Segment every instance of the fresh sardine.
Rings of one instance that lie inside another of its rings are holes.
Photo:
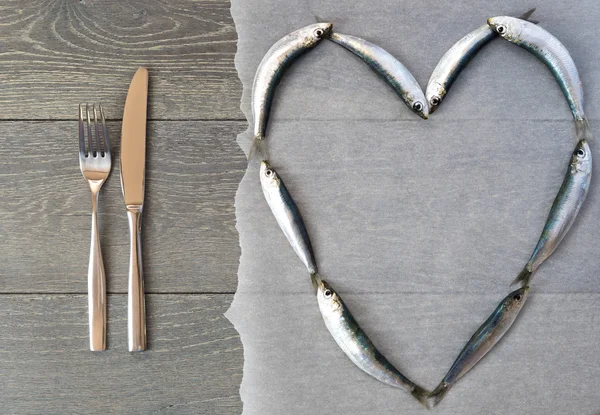
[[[512,285],[519,283],[528,286],[533,275],[540,265],[552,254],[569,230],[586,198],[591,180],[592,166],[592,156],[590,148],[586,140],[582,139],[577,144],[572,154],[566,174],[561,187],[554,201],[541,235],[530,259],[524,268],[514,281]]]
[[[444,378],[432,393],[429,398],[429,402],[431,406],[435,406],[441,402],[445,395],[452,386],[469,371],[495,346],[511,327],[525,303],[529,291],[529,287],[522,287],[505,297],[486,321],[480,327],[471,338],[465,346]]]
[[[362,59],[370,68],[384,79],[395,91],[403,100],[410,109],[424,119],[428,118],[429,111],[427,102],[420,86],[412,74],[405,66],[389,53],[380,47],[358,37],[332,32],[329,37],[334,42],[342,46]]]
[[[260,176],[261,186],[266,200],[281,229],[295,252],[307,268],[310,274],[317,274],[317,268],[310,240],[302,217],[295,203],[284,184],[281,178],[268,162],[263,160],[260,167]]]
[[[497,36],[495,32],[486,24],[468,34],[454,44],[442,57],[433,71],[428,83],[426,91],[426,98],[429,105],[429,114],[433,113],[439,106],[462,70],[463,70],[479,51],[482,48]],[[520,18],[527,20],[535,10],[535,8],[523,14]]]
[[[428,391],[412,382],[396,369],[375,347],[364,331],[360,327],[339,295],[331,287],[328,283],[313,275],[313,283],[317,288],[317,297],[319,308],[327,328],[338,345],[354,364],[369,375],[386,384],[403,390],[413,395],[421,403],[427,407]]]
[[[576,66],[566,47],[554,36],[542,28],[524,20],[507,16],[501,16],[488,19],[488,24],[503,38],[529,51],[547,65],[557,81],[568,103],[575,120],[578,141],[583,138],[588,140],[592,138],[591,130],[583,109],[584,101],[582,83]]]
[[[254,135],[253,144],[249,154],[250,160],[257,150],[262,153],[263,158],[267,158],[265,136],[269,114],[274,93],[283,73],[298,56],[317,45],[332,29],[332,23],[317,23],[302,28],[287,35],[274,44],[268,51],[259,65],[253,82],[251,103],[254,126]]]

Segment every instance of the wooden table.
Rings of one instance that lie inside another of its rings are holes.
[[[239,413],[242,407],[238,392],[242,374],[243,354],[238,334],[223,315],[232,300],[236,287],[240,252],[235,224],[233,197],[247,163],[234,137],[248,126],[239,108],[241,88],[234,66],[236,36],[227,1],[108,1],[81,0],[45,2],[4,2],[0,9],[0,412],[8,414],[43,413],[192,413],[196,414]],[[91,195],[78,166],[77,105],[81,102],[101,102],[107,114],[114,158],[118,162],[121,119],[128,85],[137,67],[148,67],[150,76],[146,198],[143,237],[149,351],[138,354],[127,353],[126,318],[128,251],[128,230],[117,162],[100,195],[99,217],[108,288],[108,351],[93,354],[88,348],[87,293],[87,267],[90,231]]]

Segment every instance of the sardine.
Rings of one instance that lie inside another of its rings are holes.
[[[358,37],[334,32],[330,34],[329,39],[345,48],[363,60],[370,68],[384,79],[395,91],[403,100],[410,109],[424,119],[427,119],[429,112],[428,105],[421,87],[408,69],[392,55],[380,47]]]
[[[554,251],[567,233],[577,216],[586,198],[591,180],[592,166],[592,153],[586,140],[582,139],[577,144],[572,154],[566,174],[560,189],[554,201],[541,235],[530,259],[524,268],[514,281],[512,285],[519,283],[528,286],[533,275],[538,268]]]
[[[429,397],[429,405],[434,406],[440,403],[450,388],[469,371],[495,346],[511,327],[524,305],[528,295],[529,287],[523,287],[511,293],[503,299],[494,311],[475,333],[465,346],[444,378]]]
[[[498,35],[486,24],[468,34],[454,44],[442,57],[433,71],[428,83],[426,91],[426,98],[429,105],[429,113],[431,114],[438,108],[460,73],[481,49]],[[535,10],[535,7],[522,15],[520,18],[525,20],[529,18]]]
[[[529,51],[546,65],[554,76],[567,100],[573,116],[575,120],[577,139],[592,139],[591,130],[583,109],[584,103],[584,98],[582,84],[577,68],[571,56],[565,46],[554,36],[542,28],[524,20],[507,16],[499,16],[488,19],[488,24],[503,38]]]
[[[304,222],[295,202],[292,198],[278,173],[272,168],[268,162],[263,160],[260,167],[260,176],[261,186],[266,200],[281,229],[295,252],[307,268],[310,274],[317,274],[317,266],[315,261],[312,247]]]
[[[297,57],[317,45],[322,39],[328,35],[332,27],[332,23],[317,23],[302,28],[289,34],[278,41],[269,49],[259,65],[253,82],[251,103],[254,126],[253,144],[249,154],[249,161],[257,151],[261,153],[263,158],[267,158],[265,135],[272,101],[276,87],[280,80],[283,73]]]
[[[313,275],[313,283],[317,288],[317,297],[319,308],[327,328],[338,345],[353,363],[369,375],[386,384],[403,390],[415,397],[423,405],[427,406],[428,391],[417,385],[407,378],[388,361],[375,347],[364,331],[360,327],[339,295],[331,287],[327,282]]]

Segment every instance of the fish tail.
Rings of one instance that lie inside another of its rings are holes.
[[[428,408],[432,408],[438,405],[443,399],[448,391],[450,387],[447,383],[441,382],[434,391],[429,394],[427,398],[428,404]]]
[[[423,405],[428,409],[432,409],[429,405],[428,397],[430,396],[430,391],[427,390],[418,385],[415,384],[413,389],[411,392],[412,396],[414,397]]]
[[[587,139],[585,140],[591,141],[593,138],[591,128],[587,119],[585,117],[580,120],[576,120],[575,122],[576,130],[576,137],[578,141],[582,139]]]
[[[536,8],[535,7],[531,9],[522,14],[523,15],[518,16],[519,19],[525,20],[529,20],[529,17],[535,12]],[[530,22],[537,24],[539,22],[530,20]]]
[[[267,154],[267,150],[265,137],[263,137],[261,133],[254,136],[250,150],[248,156],[248,162],[250,163],[255,157],[257,155],[263,160],[268,160]]]
[[[313,271],[310,275],[313,288],[314,288],[315,292],[318,290],[318,286],[320,280],[321,282],[321,277],[318,273],[314,272]]]
[[[527,265],[519,274],[511,284],[511,286],[517,285],[517,284],[521,283],[522,286],[529,286],[530,281],[533,274],[533,273],[529,268]]]

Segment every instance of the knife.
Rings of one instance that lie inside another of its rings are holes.
[[[144,197],[145,173],[146,129],[148,73],[146,68],[139,68],[135,74],[131,82],[125,104],[122,125],[122,130],[120,162],[121,184],[127,211],[130,235],[130,259],[128,285],[128,344],[130,352],[144,351],[146,347],[145,303],[144,296],[141,250],[141,222]]]

